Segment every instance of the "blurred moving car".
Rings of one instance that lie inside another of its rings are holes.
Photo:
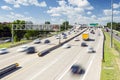
[[[20,47],[17,51],[18,52],[23,52],[27,50],[28,48],[28,46],[26,45],[24,45]]]
[[[80,65],[76,64],[74,64],[73,66],[72,64],[71,71],[73,74],[80,74],[82,70],[82,67]]]
[[[67,35],[66,37],[64,34],[63,39],[67,39]]]
[[[95,52],[93,48],[94,47],[89,46],[87,50],[88,53],[94,53]]]
[[[81,45],[82,46],[84,47],[88,45],[84,42],[82,42]]]
[[[35,47],[31,46],[32,47],[27,47],[29,48],[25,51],[28,53],[35,53],[36,52]]]
[[[3,54],[8,53],[8,52],[7,48],[1,48],[0,50],[0,54]]]
[[[80,41],[78,37],[77,37],[73,39],[75,40],[73,41]]]
[[[13,40],[11,39],[8,39],[4,40],[5,43],[10,42]]]
[[[41,43],[40,39],[37,39],[33,41],[34,44],[38,44]]]
[[[45,44],[50,43],[50,40],[46,39],[44,42]]]
[[[65,44],[61,47],[66,49],[71,47],[71,45],[69,44]]]

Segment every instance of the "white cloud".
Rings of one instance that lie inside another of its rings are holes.
[[[120,1],[118,4],[116,3],[113,4],[113,8],[115,9],[120,8]]]
[[[92,15],[91,18],[95,18],[93,19],[98,18],[94,15]]]
[[[68,0],[69,4],[73,5],[74,6],[75,6],[89,10],[93,10],[94,8],[95,7],[91,6],[89,2],[87,1],[89,0]]]
[[[111,9],[107,9],[103,10],[103,11],[106,16],[110,16],[112,14]],[[120,11],[116,10],[113,10],[113,14],[115,15],[119,15],[120,13]]]
[[[12,8],[8,6],[1,6],[1,9],[6,10],[12,10]]]
[[[51,14],[51,16],[62,16],[59,14]]]
[[[45,1],[39,2],[37,1],[39,0],[4,0],[6,3],[13,4],[14,7],[16,8],[20,7],[20,5],[26,6],[33,5],[41,7],[46,7],[47,5]]]
[[[92,14],[92,12],[88,11],[87,13],[88,15]]]

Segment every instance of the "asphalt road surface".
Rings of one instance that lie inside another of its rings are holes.
[[[81,41],[76,41],[72,40],[68,42],[68,43],[72,45],[72,47],[68,49],[64,49],[61,47],[51,52],[45,56],[43,57],[39,57],[35,54],[32,54],[28,55],[23,52],[24,53],[16,53],[15,50],[16,49],[20,47],[17,47],[11,50],[10,54],[2,55],[0,55],[0,67],[2,67],[6,65],[8,65],[12,63],[18,62],[22,68],[0,79],[3,80],[99,80],[100,78],[101,65],[102,53],[102,49],[103,35],[100,29],[96,29],[95,32],[97,34],[90,34],[90,38],[93,39],[95,39],[95,41],[84,41],[86,42],[88,46],[92,46],[96,52],[94,53],[87,53],[87,47],[82,47],[80,46],[83,41],[80,34],[79,38],[80,40]],[[81,75],[73,75],[70,70],[70,67],[76,63],[82,66],[85,71],[85,73]],[[48,48],[49,45],[45,45],[33,44],[36,46],[37,50],[42,50]],[[51,37],[51,40],[55,42],[53,44],[57,42],[55,38],[53,37]],[[77,34],[72,34],[71,37],[75,35]],[[100,36],[97,35],[100,33]],[[31,42],[30,45],[33,45]],[[89,32],[88,30],[85,32]]]

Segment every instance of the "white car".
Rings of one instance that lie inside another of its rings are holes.
[[[79,38],[77,37],[73,39],[75,40],[73,41],[79,41]]]
[[[61,47],[63,48],[67,49],[65,48],[70,48],[72,46],[69,44],[65,44]]]
[[[0,54],[3,54],[8,53],[8,50],[5,48],[1,48],[0,50]]]
[[[93,48],[94,47],[89,46],[87,50],[88,53],[94,53],[95,52]]]
[[[26,45],[24,45],[20,47],[17,51],[18,52],[23,52],[27,50],[28,48],[28,46]]]
[[[37,39],[32,42],[35,44],[37,44],[41,42],[40,39]]]

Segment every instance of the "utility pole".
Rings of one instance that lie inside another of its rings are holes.
[[[14,44],[14,35],[13,26],[14,26],[12,22],[12,30],[11,28],[12,32],[12,44]]]
[[[113,0],[111,0],[111,32],[110,45],[111,49],[113,45],[113,32],[112,28],[113,24]]]

